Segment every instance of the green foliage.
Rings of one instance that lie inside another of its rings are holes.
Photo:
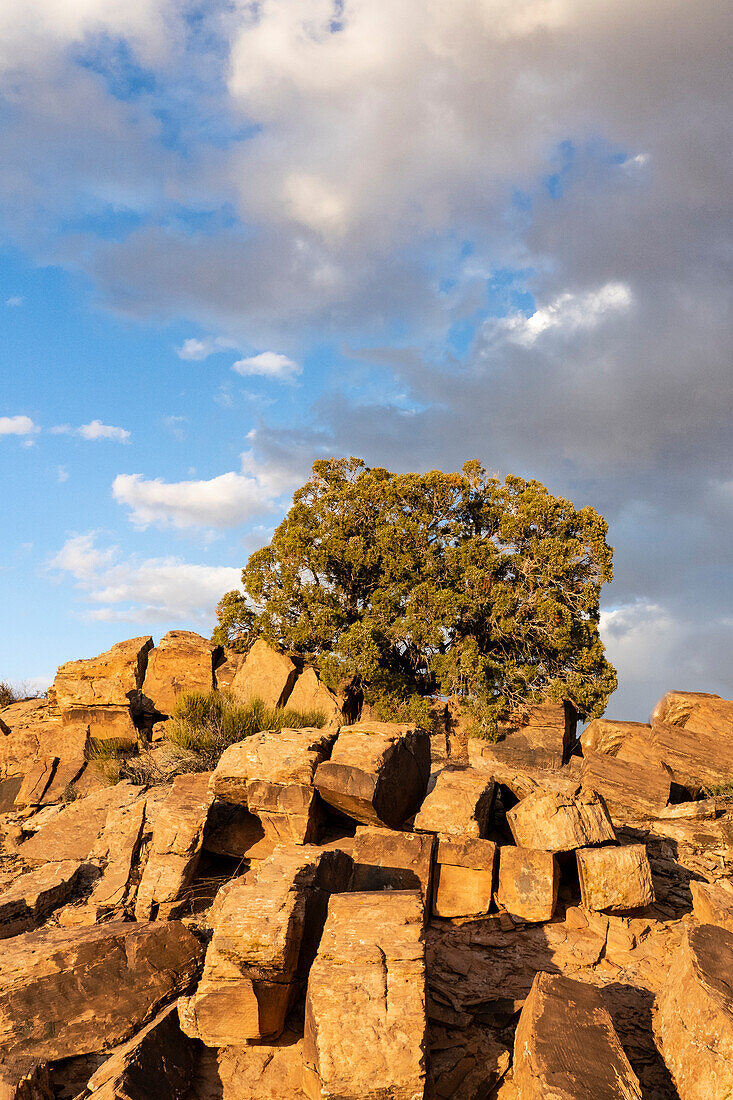
[[[87,752],[87,760],[108,785],[114,785],[120,781],[123,776],[125,757],[122,744],[117,739],[99,739],[91,738]]]
[[[0,710],[18,701],[19,698],[15,690],[11,684],[5,681],[0,681]]]
[[[703,788],[703,794],[707,797],[716,797],[721,798],[726,801],[733,801],[733,781],[729,781],[724,783]]]
[[[545,696],[570,699],[584,717],[600,715],[617,681],[598,634],[600,588],[612,575],[612,550],[606,542],[607,524],[595,510],[552,496],[540,482],[489,477],[477,461],[467,463],[461,473],[395,474],[346,458],[317,461],[310,480],[296,492],[291,510],[275,532],[271,544],[251,556],[242,576],[246,597],[225,596],[220,628],[229,632],[240,611],[249,644],[257,636],[315,662],[330,688],[351,680],[363,689],[366,702],[382,704],[392,717],[431,695],[463,697],[481,735],[495,736],[496,718],[515,706]]]
[[[246,652],[254,641],[253,632],[255,616],[242,593],[235,590],[226,593],[219,602],[216,608],[217,624],[211,639],[214,643],[239,652]]]
[[[173,715],[166,728],[165,739],[189,753],[195,753],[199,759],[200,771],[214,768],[225,748],[263,730],[290,728],[323,727],[327,718],[322,711],[303,712],[288,708],[270,708],[257,698],[245,704],[238,702],[229,693],[220,691],[202,692],[182,693],[177,700]]]

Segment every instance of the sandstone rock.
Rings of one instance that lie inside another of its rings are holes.
[[[498,904],[512,916],[527,922],[542,922],[551,920],[556,904],[559,885],[559,870],[556,858],[552,852],[515,847],[506,845],[499,850],[499,882],[497,896]]]
[[[671,772],[675,782],[684,787],[695,789],[725,785],[733,780],[733,736],[730,725],[722,721],[718,729],[708,728],[714,724],[699,717],[699,711],[695,711],[685,726],[655,720],[652,724],[652,743],[656,752]],[[700,728],[693,728],[698,722]]]
[[[109,1045],[124,1041],[157,1007],[186,988],[200,967],[201,949],[192,934],[179,922],[147,924],[113,923],[71,931],[56,929],[28,933],[0,943],[0,1046],[7,1060],[25,1058],[53,1061],[100,1050]]]
[[[733,933],[714,925],[689,926],[678,955],[669,967],[667,981],[657,1000],[654,1024],[666,1063],[673,1078],[681,1100],[711,1100],[733,1096],[733,996],[731,990],[731,975],[733,971]]]
[[[92,739],[99,741],[115,741],[121,749],[136,747],[138,740],[138,732],[133,719],[133,712],[129,706],[97,706],[93,707],[73,706],[61,713],[62,725],[75,728],[86,727]]]
[[[594,753],[616,756],[621,747],[627,739],[641,736],[646,738],[647,744],[651,742],[651,726],[646,723],[619,721],[604,719],[593,719],[587,726],[580,736],[580,741],[584,756]]]
[[[352,889],[358,892],[389,890],[420,890],[425,904],[429,902],[431,891],[433,854],[436,839],[431,835],[396,831],[370,826],[358,826],[356,832],[351,854],[354,862]]]
[[[54,756],[44,756],[32,765],[26,773],[15,801],[16,806],[21,808],[41,804],[45,792],[50,783],[58,763],[58,758]]]
[[[321,712],[327,724],[336,724],[342,720],[341,706],[335,694],[323,684],[312,666],[307,666],[298,677],[288,699],[288,707],[303,712]]]
[[[374,894],[356,893],[332,897],[318,954],[310,972],[306,1002],[303,1084],[307,1097],[337,1100],[420,1100],[424,1094],[426,1073],[425,952],[422,936],[423,904],[419,891],[380,894],[380,920],[374,921]]]
[[[352,862],[340,851],[323,851],[313,847],[281,847],[249,877],[228,883],[206,958],[203,977],[194,995],[178,1003],[183,1031],[210,1046],[227,1046],[277,1037],[282,1031],[287,1014],[312,962],[321,934],[330,893],[348,888]]]
[[[150,654],[143,687],[145,708],[167,716],[173,713],[177,696],[182,693],[192,691],[208,692],[214,689],[214,665],[221,652],[220,648],[198,634],[189,631],[171,630],[163,637],[158,645]]]
[[[657,818],[667,820],[714,820],[721,812],[715,797],[693,801],[671,804],[658,811]]]
[[[614,824],[622,824],[630,818],[639,817],[654,817],[667,805],[670,795],[671,780],[669,772],[661,766],[652,764],[634,764],[605,755],[591,753],[586,758],[582,767],[581,780],[583,788],[597,792],[603,799]]]
[[[514,1057],[514,1083],[518,1100],[642,1100],[641,1087],[616,1034],[613,1023],[596,988],[560,975],[538,972],[522,1011],[515,1038]]]
[[[65,756],[63,727],[60,717],[52,713],[50,705],[44,698],[12,704],[1,711],[3,724],[9,732],[5,734],[0,733],[0,776],[5,777],[24,775],[37,759],[48,754]]]
[[[525,798],[506,813],[507,821],[518,846],[556,852],[569,851],[583,847],[607,843],[616,839],[611,822],[604,804],[595,792],[579,790],[574,797],[542,791],[537,791]]]
[[[249,651],[243,664],[234,677],[231,686],[232,694],[245,703],[259,698],[267,707],[282,707],[287,703],[298,674],[298,669],[290,658],[269,646],[264,640],[258,639]]]
[[[246,654],[227,649],[223,652],[223,659],[215,666],[214,673],[215,687],[222,691],[230,691],[232,687],[234,679],[246,660]]]
[[[582,903],[586,908],[596,911],[625,911],[646,906],[653,903],[655,898],[650,865],[645,846],[641,843],[622,847],[609,847],[581,850],[576,851]]]
[[[432,908],[433,916],[448,918],[486,915],[491,905],[495,880],[496,846],[492,841],[471,838],[447,839],[440,838],[437,847]]]
[[[302,1091],[302,1034],[286,1030],[276,1045],[250,1043],[245,1046],[223,1047],[218,1053],[217,1078],[223,1086],[223,1100],[305,1100],[305,1095]]]
[[[713,732],[726,731],[733,734],[733,701],[723,699],[715,694],[678,691],[669,691],[659,700],[653,709],[650,721],[653,725],[660,722],[703,732]]]
[[[139,637],[118,643],[109,650],[95,658],[67,662],[59,667],[53,686],[57,708],[63,712],[74,708],[119,707],[138,706],[149,653],[153,646],[152,637]]]
[[[89,734],[89,727],[85,725],[75,726],[66,725],[64,729],[62,743],[57,750],[59,758],[51,779],[42,796],[41,805],[49,805],[57,803],[64,799],[71,784],[78,784],[87,764],[87,760],[91,752],[91,740]]]
[[[733,933],[733,884],[728,880],[723,880],[713,883],[701,882],[692,880],[690,884],[693,902],[693,913],[700,924],[715,925]]]
[[[195,1060],[195,1045],[181,1031],[175,1003],[164,1010],[136,1035],[111,1055],[91,1077],[84,1094],[76,1100],[151,1100],[181,1100],[189,1092]]]
[[[446,767],[436,775],[433,788],[429,792],[415,818],[414,829],[450,835],[482,838],[488,834],[496,789],[494,781],[486,775],[467,767]]]
[[[428,732],[418,727],[388,723],[362,723],[342,728],[329,760],[319,764],[315,775],[314,784],[323,799],[340,812],[364,824],[385,825],[397,829],[417,811],[424,797],[430,772],[430,745]]]
[[[148,860],[139,885],[135,907],[136,920],[170,919],[178,914],[185,903],[185,891],[192,881],[197,869],[208,812],[213,796],[209,789],[210,773],[181,775],[174,780],[172,789],[161,809],[155,823]]]
[[[129,900],[130,880],[142,836],[146,810],[146,800],[142,798],[131,804],[111,809],[108,813],[103,833],[90,852],[90,858],[104,861],[104,869],[93,889],[88,902],[96,919],[104,913],[121,908]]]
[[[210,809],[209,820],[204,835],[203,850],[215,854],[240,859],[263,859],[271,855],[278,842],[274,838],[265,836],[264,828],[259,818],[252,814],[244,807],[215,802]]]
[[[16,775],[0,780],[0,813],[5,813],[14,810],[17,796],[24,781],[24,775]]]
[[[557,769],[567,762],[576,744],[577,713],[569,702],[558,704],[549,702],[525,709],[521,714],[500,725],[501,739],[494,743],[477,739],[473,754],[480,757],[487,763]],[[469,752],[472,747],[469,740]]]
[[[19,1065],[0,1064],[0,1100],[54,1100],[54,1093],[48,1068],[45,1064],[28,1065],[26,1061]]]
[[[60,862],[66,860],[87,861],[91,851],[104,829],[109,811],[134,802],[141,797],[141,788],[123,782],[111,787],[106,787],[72,803],[60,811],[20,847],[22,858],[29,863]]]
[[[71,860],[58,863],[50,863],[16,878],[9,888],[0,893],[0,939],[5,939],[34,928],[48,915],[69,899],[77,886],[84,864]]]

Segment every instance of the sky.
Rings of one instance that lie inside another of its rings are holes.
[[[670,688],[733,694],[733,401],[731,317],[731,37],[730,0],[88,0],[3,0],[0,23],[0,679],[47,685],[61,661],[94,655],[124,637],[188,627],[209,634],[219,595],[237,585],[248,554],[267,542],[315,457],[352,454],[394,470],[456,469],[475,456],[492,472],[539,478],[553,492],[604,513],[615,550],[615,581],[603,593],[602,632],[620,681],[606,716],[645,721],[657,697]]]

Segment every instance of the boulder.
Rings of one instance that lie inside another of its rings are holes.
[[[184,991],[196,974],[201,962],[201,950],[194,936],[179,922],[143,924],[113,922],[90,928],[33,931],[0,943],[0,1048],[7,1060],[26,1058],[53,1061],[97,1051],[126,1039],[162,1004]]]
[[[172,715],[177,696],[185,692],[197,691],[207,693],[214,689],[214,668],[222,649],[194,632],[179,630],[171,630],[163,637],[158,645],[150,654],[143,687],[145,709],[164,715]]]
[[[577,713],[570,702],[559,703],[547,702],[542,704],[524,709],[500,725],[500,738],[496,743],[474,738],[473,754],[482,758],[487,764],[496,763],[508,766],[525,766],[549,769],[558,769],[567,763],[576,744]]]
[[[437,847],[432,908],[433,916],[444,918],[451,918],[486,915],[490,908],[494,889],[497,846],[492,842],[484,839],[464,838],[439,838]]]
[[[630,818],[653,818],[666,807],[670,797],[671,777],[666,768],[652,763],[635,763],[605,755],[590,753],[584,761],[581,773],[581,782],[584,789],[592,790],[601,795],[614,825],[622,825]]]
[[[57,748],[59,759],[51,779],[42,796],[41,805],[49,805],[58,803],[64,800],[71,785],[78,784],[86,768],[88,759],[92,751],[88,725],[65,725],[63,738],[59,738],[60,743]]]
[[[126,782],[121,782],[115,786],[102,788],[70,804],[59,812],[20,847],[20,854],[25,861],[31,864],[69,860],[83,861],[88,859],[91,851],[104,829],[108,813],[113,810],[137,801],[142,795],[142,789]]]
[[[432,786],[415,818],[414,826],[416,830],[459,836],[482,838],[488,834],[497,786],[490,777],[467,767],[445,767],[434,779]]]
[[[76,1100],[152,1100],[181,1100],[189,1093],[196,1057],[195,1045],[180,1029],[176,1004],[165,1009],[131,1039],[120,1047],[97,1069],[89,1080],[85,1092]]]
[[[724,785],[733,781],[733,737],[729,726],[721,722],[720,728],[712,729],[700,717],[699,728],[694,728],[699,715],[695,711],[685,726],[655,720],[652,724],[652,744],[659,757],[671,772],[675,783],[693,790]]]
[[[619,847],[608,847],[580,850],[576,851],[582,905],[588,909],[600,912],[621,912],[644,907],[653,903],[655,898],[650,865],[645,846],[641,843]]]
[[[507,845],[499,849],[499,876],[497,896],[498,905],[512,916],[526,922],[546,922],[552,918],[557,900],[559,884],[559,867],[553,852],[516,847]]]
[[[15,879],[10,887],[0,893],[0,939],[5,939],[30,930],[42,922],[46,917],[69,899],[77,887],[85,865],[77,861],[70,860],[58,863],[48,863]]]
[[[729,880],[725,879],[714,883],[695,881],[690,882],[693,904],[693,914],[699,923],[713,925],[723,928],[733,934],[733,885]]]
[[[247,878],[226,883],[223,902],[218,906],[213,937],[207,951],[203,976],[196,993],[178,1003],[182,1027],[189,1036],[201,1039],[208,1046],[226,1046],[276,1038],[282,1031],[289,1010],[306,977],[317,948],[331,893],[348,888],[352,862],[343,852],[298,846],[280,847]]]
[[[338,724],[342,719],[341,706],[337,697],[321,681],[315,669],[311,666],[307,666],[298,677],[288,699],[288,707],[297,711],[307,713],[320,712],[323,716],[324,722],[331,725]]]
[[[560,975],[538,972],[522,1010],[515,1037],[514,1054],[514,1085],[518,1100],[642,1100],[641,1086],[625,1054],[599,991],[592,986]]]
[[[216,1069],[216,1083],[222,1084],[224,1100],[304,1100],[304,1094],[301,1089],[302,1075],[302,1029],[292,1028],[285,1031],[276,1045],[251,1043],[244,1046],[222,1047],[218,1053]]]
[[[248,653],[244,662],[232,680],[231,691],[236,698],[243,702],[259,699],[268,707],[283,707],[287,703],[298,674],[298,669],[292,660],[286,655],[269,646],[263,639],[258,639]]]
[[[576,849],[615,841],[615,835],[610,818],[603,802],[594,791],[579,790],[572,796],[538,790],[520,801],[515,807],[508,811],[506,817],[516,844],[520,846],[556,852],[571,851]]]
[[[148,858],[137,892],[135,915],[137,920],[171,919],[181,911],[186,902],[185,891],[192,881],[197,870],[206,822],[213,795],[209,789],[210,773],[178,775],[156,819]]]
[[[218,690],[229,692],[231,691],[234,679],[246,660],[246,654],[227,649],[223,651],[223,658],[216,666],[214,670],[214,676],[215,686]]]
[[[24,808],[42,803],[44,793],[50,784],[58,763],[58,757],[52,756],[43,756],[30,767],[25,775],[15,800],[15,805],[20,808]]]
[[[32,699],[12,704],[0,711],[3,728],[0,732],[0,777],[23,775],[37,758],[50,752],[61,756],[57,748],[59,735],[63,736],[61,718],[53,712],[47,699]]]
[[[715,926],[690,924],[677,955],[668,968],[666,983],[656,999],[654,1026],[665,1060],[681,1100],[711,1100],[733,1096],[733,996],[731,988],[733,969],[733,933]]]
[[[138,743],[139,737],[137,728],[133,719],[133,710],[128,706],[73,706],[61,713],[62,726],[78,729],[83,726],[88,730],[91,738],[97,741],[113,741],[122,749],[134,748]]]
[[[616,756],[622,746],[628,739],[645,738],[648,746],[651,738],[651,725],[647,723],[624,721],[618,721],[600,718],[591,720],[579,737],[584,757],[593,753]]]
[[[351,853],[354,864],[352,887],[357,892],[389,890],[412,890],[419,889],[427,906],[431,895],[433,854],[435,839],[432,835],[397,831],[371,826],[357,826]]]
[[[210,853],[238,859],[260,859],[269,857],[277,845],[276,839],[266,836],[261,820],[244,807],[215,802],[210,809],[208,823],[204,835],[203,850]]]
[[[696,732],[723,733],[733,734],[733,701],[723,699],[717,694],[676,691],[670,691],[663,696],[654,707],[650,720],[652,725],[660,722],[689,729]]]
[[[311,728],[296,730],[291,729],[265,731],[247,738],[225,750],[212,776],[211,785],[213,793],[223,801],[246,806],[261,819],[266,835],[298,843],[313,843],[317,838],[319,819],[319,804],[313,781],[317,766],[330,755],[337,732]]]
[[[423,939],[423,903],[419,891],[396,891],[380,895],[379,920],[375,920],[373,893],[352,893],[332,897],[318,953],[310,971],[306,1001],[303,1088],[310,1100],[419,1100],[425,1093],[426,1067],[425,950]]]
[[[94,658],[67,662],[59,667],[53,685],[55,704],[59,711],[65,712],[78,708],[139,707],[141,690],[147,666],[149,652],[153,647],[152,637],[138,637],[118,643],[109,650]]]
[[[130,899],[132,873],[139,850],[142,837],[146,813],[146,800],[142,798],[131,804],[111,809],[108,813],[103,833],[90,852],[90,858],[103,862],[103,870],[90,895],[88,904],[95,920],[106,913],[123,908]]]
[[[364,824],[383,825],[397,829],[416,812],[424,799],[430,772],[430,741],[428,732],[416,726],[374,722],[342,727],[329,760],[319,764],[316,771],[314,784],[323,800],[340,812]]]

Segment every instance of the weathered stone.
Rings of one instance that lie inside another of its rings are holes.
[[[24,775],[16,775],[0,780],[0,813],[5,813],[14,809],[16,804],[16,799],[23,783],[24,779]]]
[[[148,655],[153,643],[151,637],[139,637],[118,643],[109,650],[94,658],[67,662],[59,667],[53,686],[56,707],[63,712],[74,708],[119,707],[138,706],[148,660]]]
[[[515,847],[507,845],[499,849],[499,881],[497,895],[498,904],[512,916],[527,922],[545,922],[552,918],[557,900],[559,884],[559,870],[556,858],[552,852]]]
[[[319,764],[315,775],[314,784],[323,799],[340,812],[364,824],[385,825],[397,829],[417,811],[424,798],[430,771],[430,748],[429,733],[418,727],[388,723],[362,723],[342,728],[329,760]]]
[[[164,1010],[130,1040],[112,1054],[91,1077],[84,1093],[78,1100],[151,1100],[179,1100],[188,1094],[195,1062],[195,1045],[180,1029],[176,1004]]]
[[[67,901],[77,887],[84,864],[70,860],[59,863],[50,863],[16,878],[9,888],[0,893],[0,939],[5,939],[30,930],[38,925],[48,915]]]
[[[693,789],[724,785],[733,781],[733,735],[729,724],[722,722],[719,728],[711,730],[712,721],[703,721],[699,715],[699,711],[695,711],[685,726],[655,720],[652,724],[652,744],[661,759],[670,770],[676,784]],[[693,728],[698,720],[700,728]]]
[[[616,1034],[611,1017],[594,987],[559,975],[538,972],[522,1011],[515,1038],[514,1055],[514,1083],[517,1100],[642,1100],[641,1087]]]
[[[131,875],[140,844],[145,820],[146,800],[142,798],[133,804],[112,809],[108,813],[103,833],[91,851],[90,858],[104,861],[104,869],[91,894],[88,902],[96,919],[104,913],[121,908],[128,899]]]
[[[133,720],[131,707],[125,706],[98,706],[94,707],[74,706],[61,713],[62,725],[75,728],[87,727],[91,739],[99,741],[113,741],[121,748],[134,748],[138,741],[138,732]]]
[[[467,767],[445,767],[435,778],[433,788],[429,792],[415,818],[414,829],[450,835],[483,838],[488,834],[496,789],[495,782],[486,775]]]
[[[164,715],[172,715],[178,694],[191,691],[210,692],[214,687],[214,665],[221,652],[220,648],[193,631],[171,630],[163,637],[158,645],[150,654],[143,686],[145,708]]]
[[[653,726],[657,721],[690,729],[694,731],[711,732],[726,731],[733,734],[733,701],[723,699],[716,694],[678,691],[674,690],[665,694],[655,705],[650,720]]]
[[[7,777],[25,773],[38,758],[50,752],[58,756],[63,755],[58,750],[58,742],[62,727],[61,718],[53,713],[46,699],[23,700],[0,710],[4,728],[9,732],[0,734],[0,776]]]
[[[449,918],[486,915],[490,909],[494,888],[497,847],[492,841],[474,838],[446,839],[440,838],[437,845],[432,908],[433,916]]]
[[[332,897],[318,953],[310,972],[306,1002],[303,1087],[307,1097],[340,1100],[420,1100],[424,1095],[426,1072],[425,951],[422,937],[423,905],[419,891],[388,892],[380,897],[379,920],[375,920],[373,893],[354,893]]]
[[[58,757],[52,756],[44,756],[33,764],[26,773],[15,801],[16,806],[23,808],[28,806],[41,804],[45,792],[50,783],[58,763]]]
[[[57,803],[64,799],[71,784],[77,784],[85,769],[91,749],[91,743],[88,725],[66,727],[61,755],[50,782],[43,793],[41,805],[49,805]]]
[[[287,703],[298,674],[298,669],[290,658],[269,646],[263,639],[258,639],[249,651],[243,664],[237,672],[231,684],[231,690],[235,697],[245,703],[259,698],[267,707],[281,707]]]
[[[733,933],[714,925],[689,925],[678,955],[669,966],[666,984],[657,999],[654,1023],[664,1057],[681,1100],[711,1100],[733,1096],[733,996],[731,990],[731,975],[733,971]]]
[[[201,963],[201,950],[194,936],[179,922],[147,924],[115,923],[74,930],[55,929],[31,932],[0,943],[0,1047],[7,1058],[28,1058],[53,1061],[100,1050],[125,1039],[163,1003],[183,991],[194,977]]]
[[[474,756],[480,756],[486,764],[496,763],[508,766],[525,766],[548,769],[558,769],[567,762],[576,744],[577,712],[569,702],[559,704],[550,702],[527,708],[500,725],[500,738],[496,743],[475,739],[477,744],[473,749]],[[469,752],[472,747],[469,740]]]
[[[54,1093],[48,1068],[45,1064],[28,1065],[27,1060],[20,1064],[0,1064],[0,1100],[54,1100]]]
[[[263,859],[271,855],[278,842],[272,837],[266,837],[264,828],[260,819],[244,807],[215,802],[211,808],[203,842],[203,850],[214,854],[240,859]]]
[[[234,679],[236,675],[243,665],[246,658],[246,654],[227,649],[223,652],[223,659],[215,666],[214,673],[215,687],[221,691],[230,691],[232,687]]]
[[[302,1034],[286,1029],[276,1045],[249,1043],[245,1046],[223,1047],[218,1053],[216,1079],[223,1087],[223,1100],[305,1100],[305,1095],[302,1091]]]
[[[88,795],[65,807],[21,846],[20,852],[25,861],[31,863],[60,862],[66,860],[86,860],[104,829],[109,811],[134,802],[141,797],[141,789],[125,781],[112,787],[105,787]]]
[[[402,832],[371,826],[358,826],[356,832],[351,853],[354,862],[353,889],[358,892],[384,890],[420,890],[425,904],[429,901],[431,893],[433,854],[435,839],[432,835]]]
[[[671,780],[669,772],[661,766],[652,764],[634,764],[605,755],[593,753],[588,755],[584,761],[581,773],[581,780],[583,788],[595,791],[602,797],[613,823],[622,824],[630,818],[639,817],[654,817],[667,805],[670,796]]]
[[[646,906],[654,902],[655,898],[650,865],[645,846],[641,844],[619,847],[608,847],[580,850],[576,852],[582,903],[586,908],[596,911],[625,911]]]
[[[170,919],[177,915],[185,903],[185,891],[192,881],[198,865],[206,821],[213,796],[209,788],[210,772],[178,776],[155,821],[148,860],[139,885],[135,907],[136,920]]]
[[[651,738],[651,726],[647,723],[620,721],[605,719],[593,719],[587,726],[580,736],[580,742],[584,756],[593,753],[616,756],[621,747],[627,739],[643,736],[649,745]]]
[[[574,797],[543,791],[537,791],[525,798],[506,813],[507,820],[517,845],[524,847],[559,852],[605,843],[616,840],[611,822],[604,804],[595,792],[579,790]]]
[[[288,707],[305,713],[320,712],[323,716],[324,721],[329,724],[336,724],[342,720],[341,706],[335,694],[323,684],[312,666],[307,666],[298,677],[288,699]]]
[[[727,879],[712,883],[691,880],[690,885],[693,902],[693,913],[700,924],[715,925],[733,933],[733,884]]]
[[[199,1038],[208,1046],[225,1046],[277,1037],[283,1029],[286,1016],[307,974],[319,941],[331,892],[347,889],[352,863],[340,850],[325,851],[311,847],[290,846],[277,849],[253,874],[227,884],[223,903],[219,909],[213,937],[207,951],[203,977],[194,995],[178,1003],[182,1027],[189,1036]]]

